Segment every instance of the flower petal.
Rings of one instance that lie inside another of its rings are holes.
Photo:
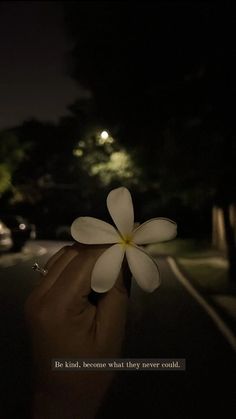
[[[133,241],[137,244],[147,244],[166,241],[170,240],[176,237],[177,233],[177,224],[173,221],[169,219],[165,218],[154,218],[156,219],[151,219],[146,222],[142,224],[134,231],[133,236]]]
[[[126,255],[129,266],[132,274],[135,279],[140,287],[145,291],[150,292],[154,291],[160,284],[160,276],[158,268],[156,262],[147,254],[143,250],[136,246],[128,246],[126,250]]]
[[[115,244],[102,253],[102,254],[98,259],[95,264],[92,272],[91,283],[91,288],[95,291],[100,293],[105,292],[111,289],[114,285],[119,275],[121,268],[124,256],[124,248],[119,244]]]
[[[110,214],[116,226],[122,235],[123,237],[128,235],[132,232],[134,223],[134,213],[132,199],[131,195],[128,189],[124,187],[120,187],[113,190],[108,194],[107,201],[107,206]]]
[[[111,244],[116,243],[120,241],[120,237],[116,229],[111,225],[101,220],[91,217],[80,217],[75,219],[71,227],[71,234],[74,239],[79,242],[85,244]]]

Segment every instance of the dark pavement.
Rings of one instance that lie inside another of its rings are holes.
[[[152,294],[146,294],[133,283],[132,288],[125,345],[123,357],[146,358],[186,358],[186,372],[146,371],[118,372],[97,419],[115,418],[133,418],[140,417],[165,419],[170,418],[192,419],[202,417],[214,418],[220,416],[227,418],[231,417],[230,411],[235,407],[236,394],[235,389],[236,357],[234,352],[208,316],[199,305],[178,282],[164,258],[157,258],[162,276],[162,286]],[[27,419],[26,408],[31,395],[30,376],[30,356],[23,317],[23,304],[32,287],[37,276],[30,268],[36,259],[42,266],[49,257],[65,244],[57,242],[41,242],[33,245],[34,249],[23,258],[13,258],[12,267],[10,258],[4,265],[0,256],[1,340],[1,363],[3,367],[1,374],[2,393],[5,404],[0,417],[6,419],[11,417]]]
[[[113,387],[103,411],[98,419],[105,419],[111,417],[112,405],[114,410],[113,418],[133,418],[140,417],[165,419],[170,418],[189,419],[203,417],[222,417],[226,418],[231,417],[236,398],[235,386],[236,356],[226,340],[221,335],[213,322],[194,299],[187,292],[174,276],[168,264],[164,258],[158,258],[158,262],[162,276],[162,286],[151,295],[143,293],[134,282],[133,286],[125,351],[125,357],[186,358],[186,372],[136,372],[120,373]]]

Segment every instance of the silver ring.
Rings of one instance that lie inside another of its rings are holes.
[[[38,272],[42,274],[44,276],[49,272],[45,269],[40,267],[38,263],[36,261],[32,267],[33,270]]]

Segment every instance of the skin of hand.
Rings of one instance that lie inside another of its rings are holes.
[[[29,330],[32,347],[34,378],[34,397],[32,411],[32,419],[93,419],[114,377],[114,371],[53,371],[51,367],[52,358],[115,358],[120,356],[124,336],[130,286],[130,276],[128,272],[127,265],[123,264],[121,272],[114,287],[107,293],[97,295],[91,292],[91,273],[96,260],[109,245],[89,246],[77,244],[63,248],[50,259],[46,266],[48,273],[40,281],[28,298],[25,304],[25,315]]]

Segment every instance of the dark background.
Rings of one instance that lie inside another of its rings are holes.
[[[222,210],[226,242],[225,253],[228,257],[230,278],[236,280],[236,265],[235,226],[230,222],[229,209],[236,202],[236,131],[235,127],[236,69],[235,25],[236,21],[236,9],[232,2],[137,2],[131,5],[126,2],[62,1],[2,1],[0,8],[0,214],[20,214],[36,226],[38,239],[57,239],[59,229],[65,232],[64,238],[70,238],[69,227],[75,217],[89,215],[109,221],[105,201],[108,191],[120,185],[127,186],[133,195],[136,222],[159,216],[171,218],[178,222],[178,238],[211,241],[212,229],[212,207]],[[179,379],[174,373],[161,377],[157,386],[156,377],[145,374],[136,381],[127,374],[124,381],[128,389],[125,402],[131,401],[127,411],[123,407],[123,382],[117,379],[119,392],[112,395],[100,417],[110,417],[114,396],[117,403],[117,416],[129,417],[140,408],[145,416],[145,404],[150,396],[149,417],[157,417],[160,404],[160,419],[178,417],[189,419],[199,416],[207,404],[211,417],[215,415],[221,402],[221,413],[232,401],[227,374],[233,356],[222,340],[214,353],[215,332],[195,303],[188,301],[184,290],[177,287],[175,279],[163,261],[167,284],[162,294],[148,298],[139,295],[137,306],[146,312],[140,327],[138,319],[132,319],[126,353],[131,356],[188,357],[190,370]],[[30,369],[28,351],[23,355],[25,342],[19,339],[25,332],[19,310],[29,290],[30,281],[21,265],[21,275],[26,279],[24,285],[19,280],[11,284],[15,300],[7,297],[4,308],[11,335],[6,338],[7,345],[18,336],[17,351],[5,350],[7,363],[12,352],[12,370],[22,362],[21,375],[13,380],[11,374],[6,375],[6,389],[22,387],[23,397],[14,396],[23,407],[31,392],[27,385],[23,388],[25,366]],[[205,348],[201,346],[206,322],[210,332],[204,335]],[[221,355],[223,360],[219,374],[215,367]],[[4,283],[4,289],[8,294],[9,284]],[[156,391],[160,391],[162,402],[156,396]],[[223,370],[227,386],[220,376]],[[142,393],[144,386],[153,390]],[[100,134],[107,131],[107,139]],[[16,271],[12,270],[12,277],[16,278]],[[8,404],[12,394],[8,391]],[[146,318],[150,320],[148,330]]]
[[[221,205],[232,203],[235,198],[234,164],[235,154],[234,102],[235,94],[235,8],[229,4],[209,2],[139,2],[134,5],[122,2],[1,2],[2,35],[1,121],[0,178],[1,210],[23,213],[36,223],[42,236],[53,236],[56,225],[70,224],[74,217],[86,213],[106,217],[105,208],[100,206],[107,191],[120,184],[129,187],[134,195],[137,219],[165,214],[179,221],[181,235],[211,235],[211,208],[214,203]],[[106,129],[114,141],[110,144],[99,144],[98,137]],[[81,141],[83,156],[75,155]],[[111,163],[113,152],[118,152],[115,163]]]

